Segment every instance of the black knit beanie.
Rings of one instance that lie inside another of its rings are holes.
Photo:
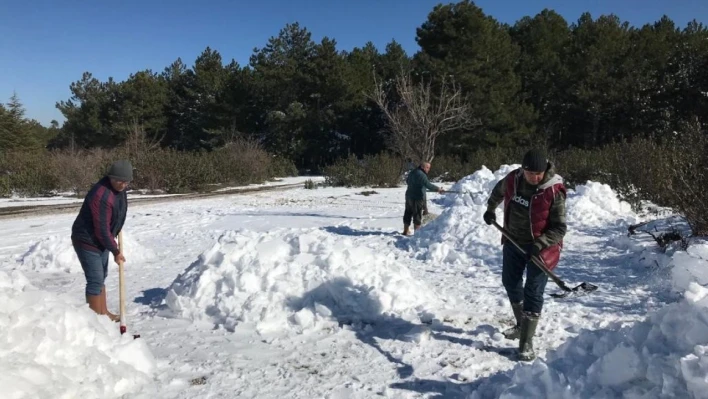
[[[523,169],[532,172],[542,172],[546,170],[548,165],[548,160],[546,154],[543,150],[537,149],[532,149],[526,153],[523,159],[522,166]]]

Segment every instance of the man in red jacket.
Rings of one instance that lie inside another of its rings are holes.
[[[102,179],[95,184],[87,194],[77,217],[72,227],[72,243],[84,271],[86,279],[86,301],[91,309],[99,314],[108,316],[114,321],[119,321],[119,316],[107,311],[105,281],[107,274],[109,253],[113,255],[115,263],[126,261],[115,239],[123,227],[127,213],[127,195],[125,191],[128,185],[133,180],[133,168],[129,161],[122,160],[113,163],[108,172]]]
[[[509,339],[519,339],[519,356],[521,360],[533,360],[535,356],[532,341],[543,307],[543,296],[548,276],[530,261],[530,256],[534,255],[541,258],[549,269],[555,268],[559,260],[565,234],[567,230],[565,212],[566,190],[561,177],[555,173],[552,163],[548,161],[544,150],[533,149],[527,152],[523,158],[522,167],[511,172],[496,184],[488,200],[488,206],[483,218],[488,225],[496,220],[495,210],[500,203],[504,203],[504,226],[513,240],[523,247],[529,256],[525,256],[503,236],[503,260],[502,281],[507,293],[517,324],[503,333]],[[523,285],[523,274],[526,270],[526,283]]]

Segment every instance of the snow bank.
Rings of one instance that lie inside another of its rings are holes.
[[[16,259],[17,263],[17,269],[25,271],[49,272],[83,273],[80,263],[72,245],[70,236],[66,235],[61,236],[55,235],[51,235],[43,238],[33,243],[27,251]],[[124,233],[123,238],[125,247],[126,265],[131,264],[137,264],[154,259],[155,253],[151,250],[143,246],[130,235]],[[109,255],[109,268],[115,264],[112,255]]]
[[[151,383],[156,363],[144,340],[135,340],[129,335],[121,336],[117,323],[113,323],[105,316],[98,317],[86,306],[77,307],[69,304],[62,298],[31,286],[25,276],[18,271],[14,271],[10,274],[0,271],[0,337],[0,398],[112,398],[136,393]]]
[[[632,211],[630,203],[620,200],[618,195],[609,185],[591,181],[589,181],[583,185],[577,185],[574,190],[568,190],[566,215],[568,224],[570,228],[577,227],[609,227],[615,224],[626,225],[630,223],[636,223],[638,219],[637,215]]]
[[[168,289],[166,303],[177,314],[191,319],[210,322],[230,330],[240,323],[253,323],[260,333],[288,330],[300,331],[322,328],[338,323],[375,320],[384,315],[412,320],[426,310],[439,305],[441,301],[437,294],[424,284],[413,277],[408,269],[397,261],[394,254],[358,245],[352,241],[317,230],[296,230],[286,229],[263,234],[249,231],[225,233],[211,249],[203,253],[182,275],[178,276]]]
[[[680,251],[675,253],[673,257],[672,277],[672,281],[674,289],[681,291],[689,290],[692,285],[696,283],[702,286],[708,286],[708,244],[701,243],[692,245],[685,251]]]
[[[485,224],[482,217],[486,209],[486,202],[494,186],[510,172],[521,166],[520,165],[502,165],[499,170],[493,172],[485,167],[457,182],[449,191],[462,191],[462,194],[448,193],[441,204],[445,209],[436,219],[423,227],[412,239],[411,248],[418,253],[420,258],[443,263],[469,262],[476,259],[493,259],[500,254],[501,233],[493,227]],[[570,229],[599,228],[618,223],[633,223],[638,219],[629,204],[620,200],[617,194],[607,185],[589,181],[584,185],[578,185],[575,190],[569,189],[566,204],[566,215]],[[503,206],[499,205],[496,210],[498,224],[503,224]]]
[[[628,328],[592,331],[586,331],[548,354],[546,361],[539,359],[530,366],[519,366],[512,375],[512,386],[501,392],[490,392],[501,388],[492,386],[484,392],[503,398],[541,397],[554,398],[601,397],[613,398],[666,397],[708,398],[708,289],[705,285],[708,279],[708,243],[695,243],[688,252],[678,251],[672,257],[676,287],[686,287],[681,301],[666,306],[649,316],[646,320]]]
[[[632,254],[632,261],[625,266],[630,268],[634,267],[649,268],[654,270],[659,280],[653,280],[652,284],[662,284],[675,285],[676,291],[683,292],[688,286],[688,282],[701,275],[692,273],[684,274],[687,268],[693,268],[693,258],[685,258],[686,254],[680,250],[680,242],[674,242],[662,250],[658,247],[654,237],[658,237],[665,233],[676,232],[685,237],[691,235],[691,229],[687,222],[681,216],[671,216],[665,218],[643,222],[635,227],[633,235],[624,234],[611,237],[608,241],[608,245],[625,250]],[[696,249],[691,248],[692,252]]]
[[[411,248],[418,253],[418,257],[437,263],[467,263],[472,259],[485,259],[490,257],[490,251],[498,251],[500,243],[501,235],[494,227],[486,225],[482,220],[482,216],[486,210],[486,202],[491,191],[496,183],[509,173],[521,165],[504,165],[494,173],[485,167],[455,183],[448,191],[458,191],[462,193],[448,193],[441,204],[445,209],[436,219],[426,225],[411,238]],[[499,221],[503,220],[502,208],[498,207],[496,216]]]

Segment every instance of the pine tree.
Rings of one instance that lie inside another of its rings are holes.
[[[461,85],[472,107],[475,116],[481,120],[481,126],[472,132],[461,132],[456,136],[447,136],[452,141],[447,147],[455,146],[462,153],[467,153],[481,144],[504,146],[524,145],[531,142],[534,125],[533,107],[521,99],[521,80],[515,70],[520,54],[519,46],[513,43],[507,28],[491,17],[487,16],[473,2],[465,0],[454,4],[436,6],[424,24],[417,29],[417,42],[422,50],[415,55],[416,68],[421,75],[438,79],[443,76],[450,78]]]
[[[565,52],[571,40],[571,31],[568,24],[563,17],[551,10],[545,9],[533,17],[524,17],[515,24],[510,31],[514,42],[520,46],[521,52],[517,70],[521,78],[524,96],[534,107],[539,116],[538,123],[537,139],[542,142],[550,143],[558,140],[567,129],[567,121],[568,117],[566,111],[568,100],[566,93],[566,89],[569,83]]]
[[[568,65],[571,71],[571,84],[568,90],[572,105],[569,114],[570,122],[567,134],[563,140],[565,144],[588,148],[592,148],[612,141],[618,137],[615,124],[623,116],[625,95],[631,88],[628,69],[625,64],[631,47],[629,25],[614,15],[603,15],[594,21],[589,13],[584,13],[573,27],[573,39],[568,60]]]
[[[13,93],[8,103],[4,106],[0,103],[0,150],[4,151],[25,150],[30,150],[39,148],[39,142],[34,134],[36,126],[25,119],[25,109],[18,96],[17,93]]]

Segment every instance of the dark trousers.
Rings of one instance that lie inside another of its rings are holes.
[[[535,265],[526,259],[522,253],[510,242],[507,241],[503,247],[503,260],[502,281],[507,293],[509,300],[513,303],[524,302],[523,311],[540,314],[544,303],[543,294],[549,277]],[[529,252],[533,244],[523,246],[524,251]],[[526,281],[524,286],[523,282],[523,274],[525,269],[526,271]]]
[[[100,252],[94,251],[81,246],[80,244],[74,243],[74,249],[80,262],[86,278],[86,289],[85,291],[87,295],[99,295],[101,292],[106,279],[110,252],[107,250]]]
[[[412,218],[414,225],[421,225],[422,221],[422,213],[425,206],[425,200],[416,200],[406,199],[403,220],[404,225],[410,225]]]

